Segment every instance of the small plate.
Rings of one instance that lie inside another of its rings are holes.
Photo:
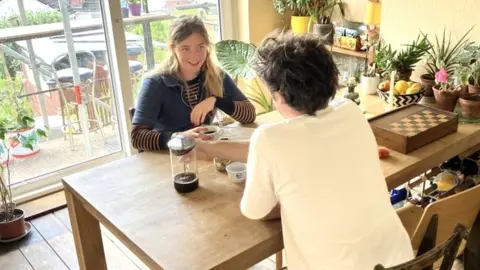
[[[0,238],[0,243],[9,243],[17,241],[23,238],[29,234],[32,228],[32,226],[30,222],[25,222],[25,224],[26,230],[24,234],[15,238],[8,239],[4,239]]]

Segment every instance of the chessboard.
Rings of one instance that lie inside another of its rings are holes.
[[[449,121],[454,116],[450,116],[443,113],[437,112],[427,108],[423,109],[425,110],[420,111],[389,124],[389,129],[397,133],[411,137],[425,131],[438,125]]]
[[[411,104],[385,113],[369,119],[370,125],[379,145],[383,146],[402,153],[407,153],[417,149],[440,138],[457,131],[458,127],[458,114],[419,104]]]

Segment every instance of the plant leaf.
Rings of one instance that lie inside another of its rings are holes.
[[[47,135],[45,131],[41,129],[37,129],[36,132],[39,137],[47,137]]]
[[[256,48],[253,44],[247,43],[241,41],[235,40],[224,40],[215,44],[215,47],[217,58],[223,70],[228,73],[232,77],[236,78],[238,77],[246,79],[252,79],[256,76],[254,71],[252,67],[252,64],[255,58]]]

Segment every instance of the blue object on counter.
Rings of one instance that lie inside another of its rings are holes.
[[[407,192],[406,188],[404,188],[397,190],[398,189],[393,189],[391,192],[390,196],[391,204],[393,205],[406,199],[407,197]]]

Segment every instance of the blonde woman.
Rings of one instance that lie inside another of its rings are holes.
[[[196,16],[181,16],[172,23],[169,32],[168,47],[170,55],[159,70],[145,79],[137,101],[135,113],[133,118],[132,139],[133,146],[139,150],[150,151],[164,149],[173,133],[183,133],[192,137],[207,140],[210,138],[200,133],[202,124],[209,124],[213,121],[214,112],[219,109],[241,123],[252,123],[255,119],[255,108],[238,88],[230,77],[214,64],[211,53],[211,43],[205,27],[201,19]]]

